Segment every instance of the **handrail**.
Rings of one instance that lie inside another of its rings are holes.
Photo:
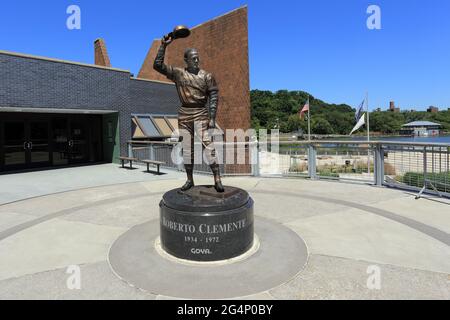
[[[394,141],[353,141],[349,140],[345,141],[339,140],[313,140],[311,141],[274,141],[273,144],[286,145],[298,144],[301,145],[310,145],[333,144],[345,144],[343,145],[354,144],[359,145],[363,144],[368,145],[366,144],[373,145],[398,145],[417,146],[421,146],[428,147],[426,146],[435,147],[450,147],[450,143],[443,143],[421,142]],[[271,141],[268,139],[268,144]]]
[[[246,174],[255,176],[277,174],[288,168],[287,173],[298,174],[297,170],[289,171],[291,166],[301,165],[301,174],[311,179],[335,179],[333,175],[328,176],[324,167],[329,164],[317,161],[324,152],[328,156],[328,148],[331,157],[336,152],[336,165],[341,166],[346,157],[351,157],[358,150],[358,157],[367,157],[364,171],[354,173],[369,173],[354,179],[352,173],[343,172],[336,180],[349,180],[367,183],[368,182],[378,186],[394,186],[389,182],[392,175],[398,176],[404,184],[395,183],[394,188],[406,188],[410,190],[419,190],[422,186],[418,186],[414,179],[427,179],[429,174],[446,174],[450,171],[449,167],[450,161],[450,143],[435,143],[400,141],[330,140],[295,141],[273,141],[273,145],[269,138],[268,141],[226,142],[217,143],[219,148],[237,148],[245,146],[246,158],[246,164],[251,166]],[[150,141],[128,140],[128,151],[130,155],[141,152],[146,152],[151,159],[168,159],[167,165],[182,171],[182,166],[175,161],[171,161],[172,151],[176,150],[177,160],[180,156],[179,142],[169,141]],[[260,151],[269,150],[272,145],[272,151],[280,154],[277,168],[266,168],[267,155]],[[446,188],[449,178],[445,178],[444,186],[433,178],[434,187],[447,198],[450,194],[450,188]],[[297,156],[299,151],[306,157],[298,163],[292,157]],[[202,172],[209,172],[209,168],[207,166],[195,169]],[[417,178],[407,178],[406,173],[419,175]],[[227,174],[235,174],[232,168]],[[224,165],[224,174],[228,168]],[[164,149],[162,153],[160,149]]]
[[[155,145],[153,144],[160,145],[176,145],[180,142],[160,141],[142,141],[130,140],[126,142],[129,144],[134,144],[151,145]],[[259,143],[257,141],[245,142],[217,142],[216,140],[215,144],[220,145],[218,144],[229,145],[247,145],[251,146]]]
[[[310,145],[333,144],[339,144],[346,145],[350,144],[361,145],[403,145],[410,146],[433,147],[450,147],[450,143],[419,142],[399,141],[368,141],[360,140],[356,141],[346,140],[323,140],[301,141],[278,141],[274,140],[272,143],[269,138],[267,141],[268,144],[289,145],[295,144],[302,145]],[[130,140],[126,143],[149,145],[153,144],[170,145],[175,145],[179,142],[165,141],[150,141]],[[250,141],[246,142],[215,142],[221,145],[221,143],[226,145],[231,144],[238,145],[242,144],[247,145],[262,144],[262,141]]]
[[[134,140],[130,140],[126,142],[129,144],[138,144],[149,145],[153,144],[170,145],[174,145],[178,144],[178,142],[160,141],[142,141]]]

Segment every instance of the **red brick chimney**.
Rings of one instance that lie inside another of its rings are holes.
[[[390,101],[390,106],[389,107],[390,111],[394,111],[395,109],[395,102],[394,101]]]
[[[103,39],[99,38],[94,41],[95,59],[95,65],[103,66],[107,67],[111,67],[111,65],[109,57],[107,52],[105,43]]]

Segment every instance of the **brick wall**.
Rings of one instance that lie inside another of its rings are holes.
[[[103,39],[96,39],[94,43],[94,49],[95,65],[98,65],[107,67],[111,67],[109,56],[107,52],[106,45]]]
[[[199,52],[201,68],[213,74],[218,82],[219,90],[219,103],[217,117],[217,121],[222,128],[242,129],[247,130],[250,126],[251,119],[250,98],[248,44],[248,26],[247,7],[243,7],[191,29],[191,35],[187,38],[174,40],[167,48],[165,63],[175,66],[181,67],[185,66],[184,59],[184,52],[186,48],[196,48]],[[155,40],[152,44],[147,56],[139,73],[139,78],[170,81],[153,69],[153,62],[160,44],[160,40]],[[227,165],[225,170],[229,173],[250,173],[250,165]]]
[[[132,78],[130,84],[130,97],[131,109],[133,113],[150,113],[154,114],[177,115],[180,102],[174,84],[163,83]]]

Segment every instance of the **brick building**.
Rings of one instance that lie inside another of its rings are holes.
[[[131,137],[131,117],[133,113],[176,114],[178,99],[174,85],[132,78],[129,71],[6,52],[1,51],[0,59],[0,170],[12,170],[39,167],[44,167],[82,163],[112,162],[120,153],[127,154],[127,142]]]
[[[167,47],[165,63],[180,67],[184,66],[184,49],[192,47],[198,49],[200,58],[200,67],[214,74],[219,86],[219,101],[217,121],[222,128],[238,128],[246,130],[250,127],[251,120],[250,105],[250,98],[248,44],[248,30],[247,7],[242,7],[215,19],[191,28],[191,34],[188,38],[176,40]],[[153,62],[160,44],[160,40],[155,38],[140,71],[137,77],[151,80],[170,81],[153,69]]]
[[[434,106],[430,106],[427,110],[427,112],[431,113],[435,113],[439,112],[439,108]]]
[[[129,71],[112,67],[103,39],[97,39],[94,43],[94,65],[0,51],[0,171],[19,170],[32,168],[116,161],[119,154],[128,154],[127,142],[135,136],[151,137],[152,135],[167,136],[167,131],[177,126],[175,119],[180,104],[175,86],[153,71],[152,67],[157,40],[153,44],[136,79]],[[199,50],[202,68],[214,73],[218,81],[220,93],[218,123],[223,128],[240,128],[247,129],[250,125],[247,19],[247,8],[243,7],[193,28],[190,38],[175,41],[169,49],[167,62],[183,67],[182,57],[185,46],[195,47]],[[236,169],[244,172],[249,167],[243,166]]]
[[[400,112],[400,108],[395,107],[395,103],[394,101],[390,101],[390,103],[388,111],[396,113],[399,113]]]

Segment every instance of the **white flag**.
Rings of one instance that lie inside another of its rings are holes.
[[[361,118],[360,118],[358,122],[353,129],[350,134],[351,135],[361,127],[365,124],[365,112]]]

